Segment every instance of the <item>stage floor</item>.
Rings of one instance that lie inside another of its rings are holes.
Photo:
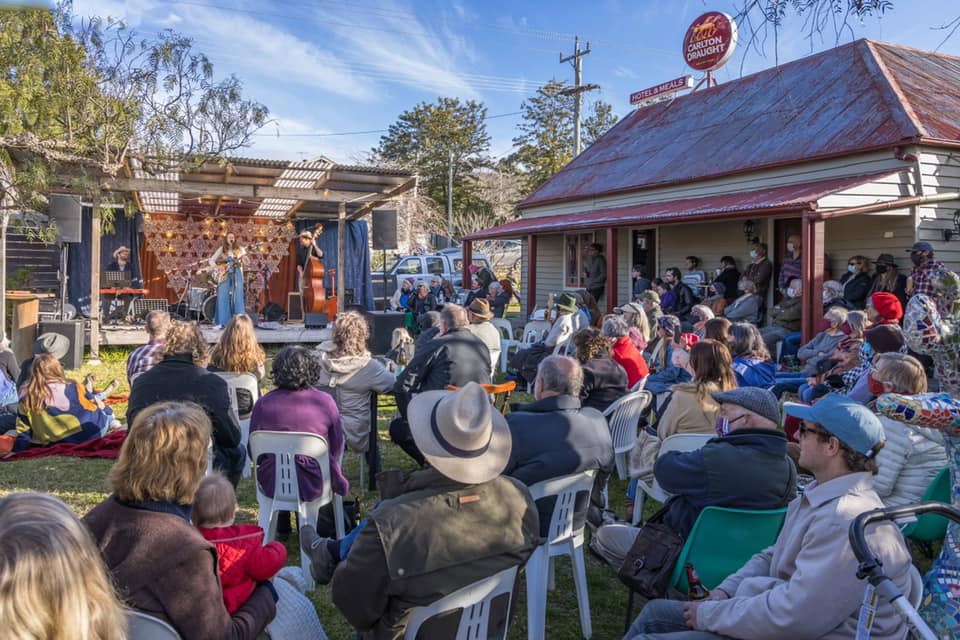
[[[255,329],[258,340],[262,345],[281,344],[316,344],[331,338],[331,331],[327,329],[308,329],[301,323],[278,324],[276,329],[271,329],[260,327]],[[113,325],[101,326],[100,335],[100,345],[105,346],[124,346],[141,345],[147,343],[147,336],[142,325],[117,324]],[[210,343],[216,342],[223,330],[214,330],[211,325],[201,325],[201,331]],[[89,345],[89,324],[86,333],[87,344]]]

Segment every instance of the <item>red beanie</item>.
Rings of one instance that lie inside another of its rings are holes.
[[[874,308],[881,317],[888,320],[899,321],[903,315],[903,309],[899,300],[894,294],[887,292],[876,292],[871,297],[871,301]]]

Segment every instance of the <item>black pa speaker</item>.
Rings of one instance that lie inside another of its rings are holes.
[[[39,323],[38,334],[53,333],[66,337],[70,343],[69,351],[60,361],[64,369],[71,370],[79,369],[83,363],[85,340],[83,321],[78,320],[70,321],[46,321]]]
[[[390,250],[397,249],[397,210],[374,210],[372,213],[372,245],[374,250]]]
[[[283,318],[284,312],[283,308],[278,303],[269,303],[263,308],[262,312],[264,320],[268,322],[278,322]]]
[[[385,355],[390,351],[393,329],[405,327],[405,314],[401,312],[387,312],[369,312],[365,314],[369,327],[369,333],[368,348],[373,355]]]
[[[321,329],[326,327],[329,321],[328,315],[324,313],[309,313],[304,314],[304,325],[305,329]]]
[[[82,241],[81,232],[81,201],[79,196],[67,194],[51,194],[49,212],[51,220],[56,223],[58,232],[57,237],[60,242],[77,243]]]

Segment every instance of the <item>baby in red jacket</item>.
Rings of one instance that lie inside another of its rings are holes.
[[[287,555],[286,547],[275,541],[262,546],[264,531],[257,525],[234,525],[237,502],[233,486],[223,475],[215,473],[202,478],[196,493],[192,510],[192,519],[202,536],[215,546],[219,560],[218,572],[221,580],[223,596],[226,607],[231,614],[238,610],[248,599],[259,582],[271,579],[283,568]]]

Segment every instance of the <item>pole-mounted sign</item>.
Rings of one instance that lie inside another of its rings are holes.
[[[683,44],[683,53],[686,63],[695,70],[710,72],[723,66],[730,58],[736,46],[738,33],[736,24],[732,17],[722,12],[707,12],[695,19],[686,32]]]

